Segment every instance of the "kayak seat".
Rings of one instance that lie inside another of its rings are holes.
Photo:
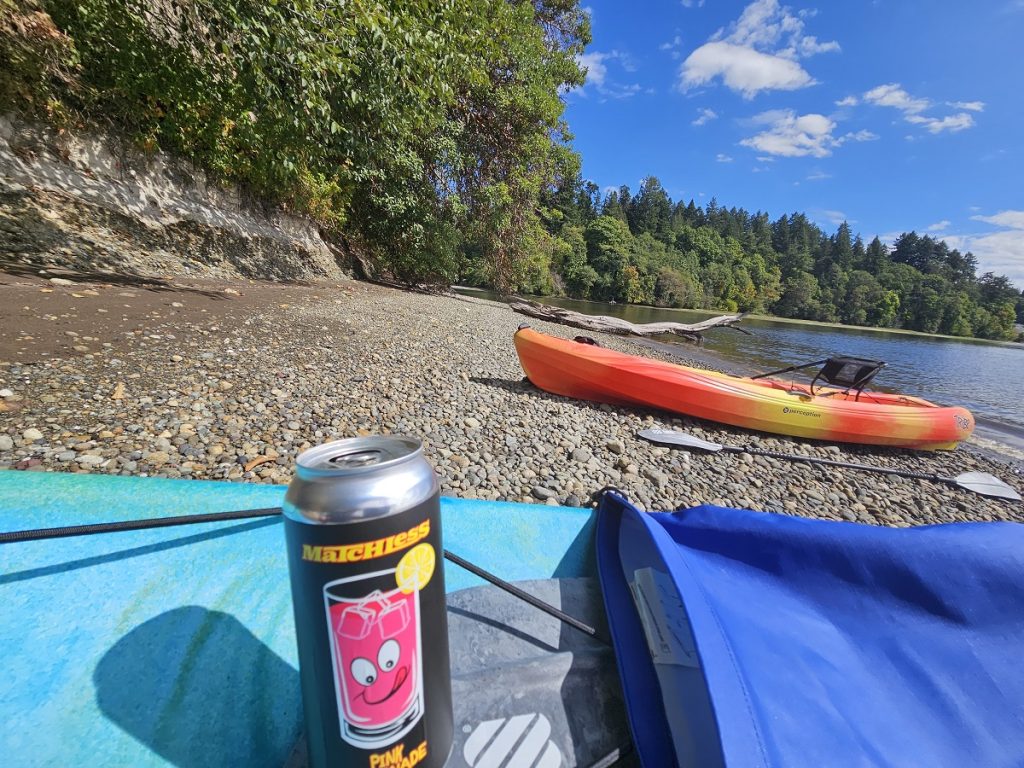
[[[842,356],[828,358],[812,381],[811,390],[813,395],[815,385],[820,378],[832,385],[855,391],[859,394],[886,364],[884,361],[875,361],[861,358]]]

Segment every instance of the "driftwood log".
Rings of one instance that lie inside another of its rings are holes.
[[[662,322],[635,324],[617,317],[587,315],[566,309],[519,298],[515,298],[509,305],[515,312],[531,317],[596,332],[646,337],[661,334],[672,334],[680,336],[698,344],[702,343],[702,332],[714,327],[728,327],[749,334],[749,332],[733,325],[743,318],[745,314],[724,315],[691,324],[671,322]]]

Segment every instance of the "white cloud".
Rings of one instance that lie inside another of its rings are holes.
[[[733,162],[733,158],[727,154],[721,153],[716,154],[716,162],[723,163],[728,163]]]
[[[1005,210],[991,216],[984,216],[976,215],[971,217],[971,219],[1011,229],[1020,230],[1024,230],[1024,211],[1012,210]],[[972,206],[972,210],[977,208]]]
[[[768,163],[775,162],[776,158],[769,156],[756,156],[756,160],[763,163]]]
[[[975,123],[973,117],[966,111],[943,117],[921,114],[933,106],[929,99],[913,97],[897,83],[890,83],[873,88],[864,94],[864,101],[875,105],[894,108],[901,111],[905,120],[909,123],[922,126],[932,133],[937,134],[945,131],[956,132],[972,127]],[[951,106],[972,111],[981,111],[984,107],[984,102],[946,102]],[[904,137],[912,141],[912,136]]]
[[[593,84],[599,87],[604,84],[607,73],[607,67],[604,63],[605,59],[609,58],[612,54],[595,52],[581,54],[578,58],[579,65],[586,69],[586,84]]]
[[[677,34],[671,41],[664,43],[659,46],[660,50],[670,52],[670,55],[673,60],[678,60],[681,56],[680,49],[683,44],[683,40],[681,36]]]
[[[933,134],[937,134],[943,131],[957,132],[973,126],[975,124],[971,115],[965,112],[961,112],[941,119],[937,118],[919,115],[907,115],[905,119],[909,122],[916,124],[922,125]]]
[[[926,231],[931,232],[941,232],[947,230],[952,223],[948,220],[942,220],[926,227]]]
[[[629,54],[618,50],[613,50],[608,52],[589,52],[580,55],[577,60],[580,65],[586,69],[586,78],[584,86],[576,91],[585,95],[588,87],[592,86],[601,96],[618,99],[631,97],[644,90],[640,84],[624,84],[612,82],[608,78],[608,66],[607,62],[618,61],[620,67],[627,72],[635,71],[635,66]]]
[[[878,86],[868,91],[863,95],[866,102],[879,106],[893,107],[909,114],[915,114],[925,110],[931,105],[927,99],[913,98],[897,82]]]
[[[980,112],[984,110],[985,103],[981,101],[973,101],[969,102],[946,102],[947,105],[957,109]]]
[[[839,52],[841,49],[837,41],[819,42],[815,36],[806,36],[799,39],[792,48],[783,51],[783,55],[791,51],[798,56],[804,58],[820,53],[831,52]]]
[[[962,234],[943,234],[942,237],[950,246],[959,250],[972,252],[978,262],[978,272],[982,273],[990,271],[1007,276],[1018,288],[1024,288],[1024,210],[1004,210],[990,216],[975,215],[970,219],[994,225],[1001,228],[993,232]]]
[[[686,8],[699,8],[704,6],[705,0],[681,0],[681,4]]]
[[[844,212],[835,210],[823,210],[818,212],[826,221],[833,225],[837,226],[843,223],[844,221],[848,223],[855,223],[855,220],[850,220]]]
[[[766,130],[742,140],[740,144],[770,155],[790,157],[810,156],[825,157],[831,154],[831,148],[837,143],[832,134],[836,125],[831,119],[819,114],[810,114],[799,116],[792,110],[772,110],[753,117],[754,123],[771,126]]]
[[[877,140],[879,136],[869,130],[864,129],[854,132],[849,132],[836,139],[835,145],[839,146],[848,141],[860,142]]]
[[[712,110],[707,108],[698,109],[699,116],[690,123],[695,126],[702,126],[718,117],[718,114]]]
[[[817,81],[795,60],[826,52],[839,51],[841,46],[835,41],[820,42],[815,36],[804,34],[804,19],[813,14],[793,14],[790,8],[779,4],[778,0],[755,0],[746,6],[738,19],[726,28],[719,29],[709,40],[691,53],[680,68],[680,87],[684,89],[706,84],[720,77],[726,86],[748,98],[766,90],[795,90],[813,85]]]
[[[854,95],[850,95],[840,100],[833,102],[838,106],[843,107],[852,106],[856,106],[859,102],[858,98]]]
[[[820,170],[816,170],[806,177],[806,180],[810,181],[814,181],[827,179],[832,178],[832,174],[826,173]]]
[[[749,99],[762,90],[795,90],[812,85],[816,82],[800,65],[789,59],[759,52],[751,48],[723,42],[710,42],[695,50],[683,63],[680,74],[682,84],[684,88],[707,84],[720,76],[727,87]]]

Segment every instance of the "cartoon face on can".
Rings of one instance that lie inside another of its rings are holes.
[[[396,587],[385,591],[381,588],[395,585],[395,569],[327,583],[324,590],[331,644],[335,689],[337,697],[342,738],[354,746],[376,748],[387,746],[408,732],[423,714],[422,671],[418,589],[406,593]]]

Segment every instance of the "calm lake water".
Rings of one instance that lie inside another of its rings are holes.
[[[748,375],[836,355],[846,355],[888,362],[873,382],[875,388],[910,393],[941,404],[961,405],[970,409],[980,421],[994,421],[993,428],[1003,425],[1019,438],[1024,431],[1024,345],[1006,345],[857,329],[837,328],[761,319],[744,319],[740,324],[751,336],[724,327],[707,331],[703,348],[684,342],[671,342],[672,336],[656,337],[659,341],[669,341],[679,354],[736,374]],[[718,313],[666,309],[545,297],[541,301],[587,314],[612,315],[637,323],[661,321],[696,322]],[[491,294],[473,292],[491,299]]]

